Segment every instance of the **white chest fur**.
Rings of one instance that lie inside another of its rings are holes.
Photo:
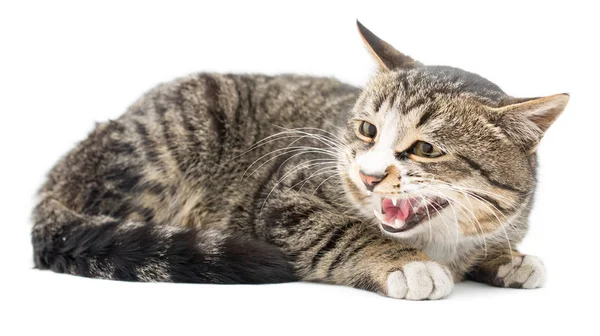
[[[463,235],[456,222],[452,223],[448,222],[440,227],[439,223],[431,223],[436,225],[430,231],[427,227],[411,237],[401,238],[405,242],[422,250],[427,256],[433,260],[448,266],[457,270],[467,267],[466,263],[473,260],[474,255],[484,256],[492,249],[492,245],[496,245],[500,241],[506,241],[505,231],[501,228],[493,232],[468,236]]]

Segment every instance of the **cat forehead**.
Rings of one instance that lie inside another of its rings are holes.
[[[445,66],[425,66],[407,70],[398,70],[379,74],[370,82],[365,91],[367,97],[372,101],[374,110],[378,111],[382,104],[387,101],[401,109],[435,100],[443,100],[447,98],[463,97],[482,101],[492,106],[498,105],[508,97],[497,85],[478,75],[461,69]],[[410,100],[414,101],[410,105]]]

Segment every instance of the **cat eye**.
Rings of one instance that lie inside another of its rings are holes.
[[[440,149],[433,145],[429,143],[422,141],[418,141],[413,145],[412,150],[412,154],[422,157],[429,158],[436,158],[441,156],[445,154],[440,150]]]
[[[359,127],[359,132],[364,136],[372,139],[376,136],[377,132],[377,127],[372,124],[368,122],[364,121],[362,121]]]

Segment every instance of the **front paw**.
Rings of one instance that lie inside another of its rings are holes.
[[[499,267],[494,281],[494,285],[502,287],[519,288],[529,289],[542,287],[546,279],[546,273],[545,268],[541,260],[535,256],[525,255],[512,257],[512,261]]]
[[[405,264],[400,270],[391,272],[387,278],[387,296],[395,298],[414,300],[419,300],[432,299],[430,300],[440,299],[447,296],[451,293],[454,283],[451,273],[447,267],[432,261],[416,261]]]

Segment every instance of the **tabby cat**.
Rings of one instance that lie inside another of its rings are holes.
[[[129,281],[233,284],[275,283],[301,280],[345,285],[411,300],[440,299],[449,295],[455,282],[468,279],[502,287],[535,288],[544,284],[545,272],[542,261],[515,249],[526,233],[536,182],[536,149],[545,131],[563,111],[569,99],[567,94],[527,99],[510,97],[494,84],[473,73],[446,66],[427,66],[401,53],[357,22],[361,37],[379,65],[379,71],[362,90],[333,79],[290,75],[274,76],[200,73],[157,86],[138,100],[118,120],[101,123],[53,168],[39,193],[39,202],[33,212],[32,241],[36,268],[88,277]]]

